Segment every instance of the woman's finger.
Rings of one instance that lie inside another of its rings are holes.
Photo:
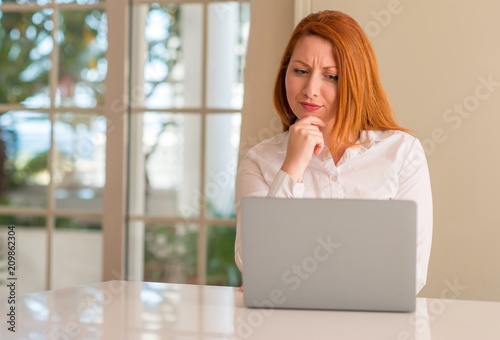
[[[314,116],[309,116],[305,117],[296,121],[292,126],[296,124],[303,125],[315,125],[317,126],[324,127],[327,125],[326,124],[323,120],[318,117]]]

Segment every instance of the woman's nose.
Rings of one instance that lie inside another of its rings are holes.
[[[319,95],[320,85],[320,81],[319,77],[313,74],[309,78],[303,91],[303,94],[307,96],[309,98],[317,97]]]

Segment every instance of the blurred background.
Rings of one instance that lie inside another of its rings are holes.
[[[107,147],[108,138],[115,138],[109,123],[115,119],[105,106],[107,89],[118,82],[108,76],[108,66],[119,58],[130,58],[128,111],[129,119],[129,146],[111,150],[112,153],[126,152],[128,161],[127,197],[113,198],[127,201],[127,278],[148,281],[241,285],[241,276],[234,263],[233,245],[235,233],[234,188],[243,99],[243,75],[250,24],[250,3],[246,1],[179,1],[173,2],[141,1],[131,5],[129,32],[120,32],[128,38],[130,52],[123,56],[108,50],[111,34],[108,25],[109,12],[104,1],[93,0],[33,1],[4,1],[0,2],[0,133],[5,161],[3,178],[5,189],[0,197],[0,260],[5,261],[7,226],[16,225],[19,294],[102,281],[103,264],[103,216],[113,211],[103,211],[103,192],[106,181],[106,168],[114,166]],[[0,269],[0,280],[7,274]]]

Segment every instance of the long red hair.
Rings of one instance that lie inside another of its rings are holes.
[[[333,153],[343,146],[349,147],[356,144],[351,141],[352,137],[358,138],[362,130],[394,130],[409,131],[398,125],[386,93],[381,84],[376,58],[372,45],[360,26],[353,18],[339,11],[322,11],[307,16],[299,23],[293,32],[281,60],[275,84],[273,100],[275,108],[282,121],[283,131],[287,131],[297,118],[289,106],[286,95],[285,78],[290,59],[297,42],[303,37],[309,35],[318,36],[330,42],[333,47],[333,56],[337,64],[338,72],[337,113],[331,134],[332,140],[326,142]]]

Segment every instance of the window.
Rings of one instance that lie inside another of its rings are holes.
[[[5,158],[4,177],[5,190],[0,199],[0,259],[4,256],[7,225],[16,225],[17,243],[17,270],[19,294],[100,281],[102,256],[102,192],[105,181],[106,120],[103,115],[103,106],[106,87],[104,83],[107,73],[107,20],[104,4],[97,1],[17,1],[0,1],[0,135],[4,148],[0,151]]]
[[[149,281],[236,285],[242,284],[240,274],[234,263],[233,247],[235,234],[234,190],[241,118],[240,111],[243,100],[243,73],[249,27],[250,7],[249,2],[226,2],[214,1],[169,3],[140,1],[133,5],[133,23],[131,97],[131,132],[129,197],[130,219],[128,226],[128,278]]]
[[[15,224],[18,236],[19,294],[101,281],[125,257],[128,279],[155,281],[240,285],[240,275],[234,264],[233,247],[235,232],[234,187],[243,95],[243,73],[249,27],[250,4],[244,1],[163,1],[133,0],[131,10],[131,33],[124,0],[0,0],[0,134],[5,156],[5,189],[0,198],[0,262],[4,260],[6,227]],[[121,253],[113,243],[127,242],[126,254]],[[128,163],[128,180],[121,183],[123,168]],[[128,206],[122,219],[119,206]],[[126,220],[128,233],[119,233]],[[126,66],[129,59],[131,66],[129,79]],[[111,276],[121,278],[118,268]],[[129,38],[131,49],[124,48]],[[129,136],[122,134],[127,125]],[[128,86],[130,97],[124,95]]]

